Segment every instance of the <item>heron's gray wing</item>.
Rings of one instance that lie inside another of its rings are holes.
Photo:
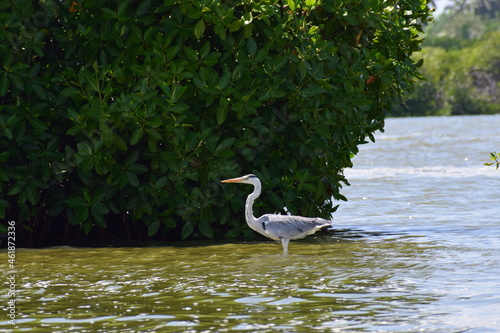
[[[306,237],[306,236],[314,233],[323,227],[331,225],[331,221],[318,218],[310,218],[298,216],[286,215],[278,215],[266,214],[258,219],[268,237],[277,240],[282,238],[293,239],[298,239]]]

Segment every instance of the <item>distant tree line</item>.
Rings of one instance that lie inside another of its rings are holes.
[[[500,36],[500,0],[487,0],[465,1],[461,0],[449,7],[429,25],[424,29],[425,33],[423,47],[424,52],[419,53],[416,60],[424,59],[421,73],[425,79],[416,84],[415,90],[406,96],[403,103],[393,109],[395,116],[455,115],[470,114],[495,114],[500,112]]]

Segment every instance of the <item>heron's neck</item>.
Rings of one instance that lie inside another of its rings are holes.
[[[261,193],[261,184],[262,183],[258,182],[252,185],[254,185],[254,191],[247,197],[246,204],[245,208],[246,220],[250,227],[254,228],[254,224],[256,223],[256,219],[254,215],[253,214],[253,205],[255,200]]]

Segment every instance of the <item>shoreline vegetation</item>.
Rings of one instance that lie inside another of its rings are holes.
[[[73,243],[79,240],[123,238],[166,241],[198,239],[255,239],[254,232],[240,220],[246,194],[237,188],[220,187],[219,180],[253,172],[265,182],[268,193],[259,202],[259,211],[329,218],[336,209],[337,200],[346,200],[340,190],[349,184],[342,171],[351,165],[359,145],[375,140],[373,134],[384,127],[384,120],[396,99],[411,89],[419,75],[421,64],[410,56],[421,49],[423,25],[433,19],[426,0],[376,1],[321,1],[317,0],[225,1],[142,0],[136,7],[132,1],[44,1],[18,0],[12,6],[0,5],[0,42],[0,162],[0,220],[15,223],[17,246],[34,247]],[[7,231],[4,221],[0,223],[0,234]]]
[[[143,1],[136,9],[127,2],[104,2],[75,5],[55,1],[37,2],[22,0],[12,7],[2,7],[4,47],[0,47],[0,129],[0,237],[7,234],[6,223],[15,223],[17,247],[38,247],[119,239],[169,241],[201,239],[254,239],[255,235],[240,219],[244,194],[237,189],[222,189],[216,181],[237,174],[254,173],[267,181],[269,192],[259,204],[259,210],[329,218],[336,208],[337,200],[347,200],[340,191],[349,184],[342,171],[352,165],[351,158],[358,153],[358,146],[375,140],[374,133],[383,129],[386,116],[491,114],[500,112],[498,85],[500,73],[498,14],[490,18],[474,11],[457,17],[451,11],[426,28],[425,53],[421,53],[422,34],[431,17],[425,1],[400,0],[397,6],[351,0],[335,3],[307,0],[288,0],[284,3],[256,2],[213,2],[210,6],[173,0]],[[415,90],[395,109],[394,104],[418,82]]]

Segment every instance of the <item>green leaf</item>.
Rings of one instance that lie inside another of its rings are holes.
[[[5,128],[4,131],[4,135],[10,140],[12,140],[13,136],[12,130],[9,128]]]
[[[127,171],[126,173],[127,181],[130,185],[137,188],[140,184],[139,179],[136,174],[135,174],[131,172]]]
[[[157,189],[161,189],[162,188],[168,183],[169,177],[167,176],[162,176],[156,181],[155,186]]]
[[[243,14],[242,19],[243,25],[249,25],[253,20],[253,14],[250,12],[246,12],[248,13]]]
[[[214,237],[214,233],[212,228],[208,223],[204,222],[200,222],[198,226],[198,228],[202,235],[206,236],[204,237],[212,238]]]
[[[76,221],[81,224],[87,221],[90,215],[89,210],[88,208],[81,208],[83,209],[76,210],[75,215]],[[88,224],[90,224],[90,228],[92,227],[91,223]]]
[[[24,187],[22,193],[21,191],[21,195],[25,197],[32,205],[36,205],[38,203],[39,199],[39,195],[37,190],[34,184],[28,184],[28,185]]]
[[[158,139],[152,136],[151,135],[148,139],[148,146],[151,151],[153,153],[157,151],[158,145]]]
[[[80,210],[86,207],[88,207],[88,203],[81,197],[77,195],[74,195],[69,198],[65,200],[65,205],[69,207],[76,210]]]
[[[287,3],[290,9],[290,10],[295,11],[297,9],[298,5],[298,0],[287,0]]]
[[[200,50],[200,54],[201,58],[204,58],[209,54],[210,50],[210,42],[208,41],[204,43]]]
[[[218,89],[222,90],[226,88],[229,84],[231,81],[231,80],[230,76],[228,72],[225,72],[222,76],[220,81],[219,82],[217,86]]]
[[[90,191],[88,187],[85,187],[83,194],[84,198],[88,204],[91,200],[91,196]]]
[[[224,25],[220,22],[217,22],[215,25],[214,30],[217,35],[218,35],[221,40],[225,40],[227,36],[226,30]]]
[[[44,89],[39,86],[40,85],[34,84],[31,86],[36,95],[41,99],[44,100],[46,99],[46,95]]]
[[[161,118],[154,118],[149,120],[148,119],[147,125],[152,127],[153,128],[157,128],[163,125],[163,122]]]
[[[187,222],[183,227],[181,233],[181,235],[182,239],[186,239],[191,235],[194,230],[194,226],[191,222]]]
[[[304,61],[300,61],[298,69],[299,69],[299,76],[302,81],[305,77],[307,72],[307,65]]]
[[[21,192],[21,191],[24,187],[26,184],[26,182],[22,181],[18,181],[12,185],[7,193],[7,195],[15,195]]]
[[[351,25],[358,25],[358,21],[356,19],[353,15],[347,13],[342,17]]]
[[[158,140],[161,140],[162,138],[162,137],[161,133],[157,130],[153,128],[146,128],[145,130],[148,135],[150,135],[150,139],[152,137]]]
[[[73,87],[66,87],[66,88],[62,90],[60,94],[65,97],[69,97],[73,96],[80,95],[81,91]]]
[[[214,152],[214,155],[217,155],[224,151],[228,148],[235,142],[236,138],[234,137],[230,137],[225,139],[217,146],[217,147]]]
[[[113,136],[113,145],[119,149],[124,151],[127,150],[127,145],[126,143],[120,135],[116,133],[114,133]]]
[[[44,132],[49,128],[44,123],[37,119],[33,118],[29,119],[30,124],[36,131],[40,132]]]
[[[234,32],[239,30],[242,26],[242,21],[240,20],[235,20],[230,24],[230,28],[229,28],[231,32]]]
[[[12,84],[14,84],[15,87],[21,90],[24,90],[24,81],[22,76],[17,73],[11,73],[9,76],[9,78]]]
[[[216,52],[212,52],[204,59],[203,63],[208,66],[211,67],[218,63],[218,59],[220,58],[221,54],[222,53]]]
[[[197,62],[199,61],[197,52],[193,49],[189,47],[185,47],[187,48],[184,48],[184,52],[188,58],[188,59],[192,61]]]
[[[201,20],[195,25],[194,29],[195,37],[198,39],[200,39],[203,34],[205,30],[205,24],[203,20]]]
[[[96,202],[91,208],[93,216],[94,215],[101,215],[101,216],[106,214],[109,213],[109,210],[104,203],[100,202]]]
[[[172,218],[167,218],[163,220],[163,226],[164,224],[167,228],[172,229],[176,227],[176,225],[175,220]]]
[[[130,145],[134,145],[138,143],[143,136],[144,132],[144,129],[142,128],[137,128],[132,135],[130,141]]]
[[[125,162],[125,165],[127,169],[133,164],[136,163],[139,158],[140,155],[140,151],[138,150],[134,150],[133,152],[129,154]]]
[[[288,58],[285,56],[279,56],[277,57],[276,57],[274,62],[273,63],[273,70],[277,72],[281,70],[285,65],[288,62]]]
[[[256,54],[257,50],[257,44],[255,40],[251,37],[247,39],[247,50],[250,56],[252,56],[252,57]]]
[[[0,78],[0,97],[2,97],[7,93],[9,86],[9,82],[8,78],[6,74],[3,74]]]
[[[92,156],[93,154],[92,149],[90,145],[86,143],[77,143],[77,150],[80,155],[85,156]]]
[[[104,228],[108,226],[107,225],[106,221],[102,215],[97,212],[92,208],[90,210],[93,218],[97,225]]]
[[[148,170],[148,168],[141,164],[137,163],[131,165],[126,169],[129,171],[135,174],[142,174],[147,172]]]
[[[119,5],[117,10],[117,14],[120,18],[125,13],[128,8],[129,2],[127,1],[121,1]]]
[[[172,87],[171,103],[176,103],[180,98],[184,92],[185,92],[188,87],[189,86],[181,86],[177,84],[173,84]]]
[[[154,220],[148,227],[148,237],[151,237],[155,235],[158,231],[160,226],[160,222],[158,220]]]
[[[96,76],[87,70],[84,70],[83,73],[84,76],[86,81],[94,91],[99,92],[100,92],[99,82]]]
[[[86,235],[88,235],[92,229],[93,228],[93,224],[91,219],[88,219],[88,209],[87,211],[87,218],[85,219],[81,222],[79,222],[80,224],[81,229],[83,230]],[[76,214],[76,215],[78,219],[78,214]]]
[[[353,84],[349,81],[345,81],[344,84],[344,88],[349,94],[353,94],[355,90]]]
[[[219,125],[223,124],[225,120],[228,113],[229,109],[228,105],[220,104],[216,112],[216,120],[218,125]]]
[[[170,111],[176,113],[182,113],[190,109],[190,107],[188,104],[182,103],[176,103],[176,104],[167,108]],[[156,138],[161,139],[161,133],[160,135],[156,136]],[[148,132],[151,136],[152,134]]]
[[[244,25],[243,30],[244,33],[243,36],[246,39],[250,37],[252,35],[253,31],[253,24],[247,24],[249,25]]]
[[[112,10],[108,8],[101,8],[101,10],[103,13],[103,18],[108,19],[112,19],[116,18],[116,13]]]
[[[265,48],[259,50],[254,58],[256,62],[261,62],[266,59],[269,55],[269,48],[265,47]]]
[[[142,16],[142,15],[146,14],[149,9],[151,4],[151,0],[143,0],[139,5],[136,12],[136,17]]]
[[[334,208],[333,206],[332,213],[337,211],[340,206],[341,205],[336,205]]]

